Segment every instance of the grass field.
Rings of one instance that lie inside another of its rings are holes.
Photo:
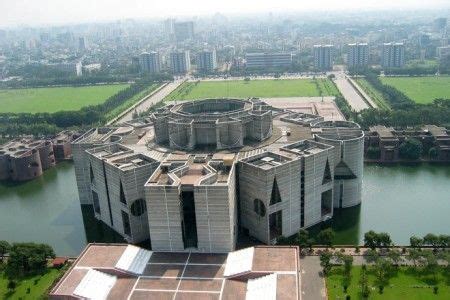
[[[358,78],[354,80],[357,82],[357,83],[368,95],[378,106],[380,108],[390,110],[391,108],[387,101],[386,101],[381,93],[377,90],[366,80],[362,78]]]
[[[422,104],[431,103],[434,99],[439,98],[450,98],[450,76],[442,76],[440,77],[380,77],[381,81],[385,84],[391,85],[402,92],[414,101]]]
[[[17,287],[12,293],[8,291],[7,287],[8,283],[8,280],[4,274],[5,273],[0,272],[0,299],[28,299],[32,300],[37,299],[46,299],[46,293],[55,281],[60,276],[63,271],[61,270],[51,269],[43,275],[28,277],[17,282]],[[27,293],[28,288],[31,290]],[[35,285],[35,280],[37,281]]]
[[[33,88],[25,89],[8,89],[0,90],[0,112],[22,113],[23,112],[33,113],[42,112],[54,112],[64,110],[78,110],[85,106],[99,104],[103,103],[106,99],[115,94],[119,91],[129,86],[128,84],[116,84],[114,85],[88,86],[76,87]]]
[[[412,268],[400,267],[393,277],[389,279],[389,284],[384,289],[383,294],[379,294],[378,289],[375,284],[375,275],[372,274],[369,266],[368,271],[368,279],[371,293],[368,299],[399,300],[397,299],[419,300],[434,299],[432,300],[445,299],[450,299],[450,293],[449,278],[444,276],[444,270],[437,274],[439,290],[437,294],[433,294],[433,286],[426,284],[430,278],[428,276],[424,277],[420,276],[418,272]],[[343,275],[343,271],[342,267],[333,267],[331,272],[326,279],[326,283],[328,294],[330,300],[341,299],[345,299],[346,295],[350,295],[351,299],[361,299],[360,288],[359,283],[361,270],[361,266],[353,266],[351,273],[351,282],[345,295],[342,285]]]
[[[256,97],[296,97],[303,96],[308,97],[317,96],[321,96],[321,91],[323,96],[331,96],[336,95],[337,91],[333,84],[327,79],[291,79],[289,80],[252,80],[247,82],[243,80],[235,81],[212,81],[190,82],[185,83],[167,96],[165,100],[188,100],[210,98],[235,97],[239,98]]]

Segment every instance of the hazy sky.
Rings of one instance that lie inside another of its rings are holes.
[[[430,8],[438,6],[450,6],[450,0],[218,0],[119,0],[0,0],[0,26],[48,24],[55,24],[92,21],[99,21],[129,18],[140,18],[188,15],[201,15],[219,12],[227,14],[236,14],[258,12],[269,12],[319,10],[375,9],[392,8]]]

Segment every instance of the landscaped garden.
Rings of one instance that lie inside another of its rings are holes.
[[[285,79],[263,80],[240,80],[218,81],[206,81],[186,82],[166,97],[166,100],[189,100],[211,98],[236,97],[238,98],[259,97],[265,97],[269,98],[276,97],[306,97],[333,96],[338,94],[336,88],[329,79],[322,78],[320,79]]]
[[[130,86],[129,84],[112,84],[108,85],[83,86],[75,87],[60,87],[38,88],[4,89],[0,91],[0,113],[29,113],[67,111],[74,110],[78,110],[85,106],[101,104],[105,102],[110,97],[120,91]]]
[[[432,103],[434,99],[450,99],[450,76],[427,76],[425,77],[380,77],[381,82],[397,89],[403,93],[412,100],[417,103],[423,104]]]
[[[0,299],[46,299],[49,290],[56,280],[62,276],[66,269],[63,265],[59,268],[49,267],[49,259],[54,258],[55,254],[50,246],[44,244],[24,243],[16,243],[11,245],[5,241],[0,241]],[[8,253],[7,259],[3,256]]]

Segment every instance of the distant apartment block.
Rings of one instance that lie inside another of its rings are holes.
[[[385,68],[388,68],[403,67],[405,63],[405,47],[403,43],[384,43],[383,46],[381,56],[381,66]]]
[[[319,71],[329,71],[333,69],[332,53],[334,46],[332,45],[314,45],[313,49],[314,63],[314,68]]]
[[[174,33],[177,41],[183,41],[189,39],[193,39],[194,35],[194,22],[190,21],[186,21],[188,22],[175,22],[173,26],[174,26]]]
[[[169,18],[164,21],[164,32],[168,35],[173,35],[174,33],[174,27],[175,19],[171,18]]]
[[[147,53],[149,52],[143,52],[143,53],[139,55],[139,68],[142,73],[159,73],[161,70],[161,65],[159,53],[152,51],[154,52]]]
[[[437,47],[436,53],[437,51],[437,57],[440,59],[442,59],[450,55],[450,46],[443,46],[441,47]]]
[[[349,68],[362,67],[364,67],[368,65],[369,57],[369,48],[367,43],[356,43],[352,44],[348,44],[347,60],[347,64]]]
[[[216,50],[203,50],[197,54],[197,69],[200,71],[205,72],[209,72],[213,71],[218,68],[217,67],[217,63]]]
[[[186,51],[174,51],[170,53],[170,65],[171,71],[175,74],[184,74],[190,71],[190,53],[187,49]]]
[[[262,68],[283,67],[287,67],[291,66],[292,62],[292,53],[246,53],[245,57],[246,61],[246,68]]]
[[[78,50],[81,51],[85,51],[86,49],[86,42],[84,37],[79,37],[78,42]]]
[[[81,62],[69,62],[67,63],[61,63],[49,64],[47,65],[48,67],[60,72],[66,73],[71,75],[80,76],[82,75],[82,67],[83,67]]]

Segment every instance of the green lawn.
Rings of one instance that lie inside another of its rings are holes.
[[[5,112],[18,113],[27,112],[31,113],[46,112],[54,112],[64,110],[78,110],[85,106],[99,104],[103,103],[106,99],[129,86],[128,84],[115,84],[113,85],[85,86],[79,87],[64,87],[42,88],[14,89],[6,89],[0,90],[0,113]]]
[[[383,95],[370,84],[366,79],[362,78],[358,78],[354,80],[357,82],[357,83],[368,95],[378,106],[380,108],[390,110],[391,108],[387,101],[384,99]]]
[[[421,104],[431,103],[434,99],[439,98],[450,98],[450,76],[430,77],[380,77],[381,81],[385,84],[391,85],[402,92],[410,98],[417,103],[423,103]]]
[[[375,285],[375,277],[371,272],[369,266],[368,271],[369,286],[371,291],[369,299],[397,300],[399,299],[418,300],[431,299],[435,300],[442,299],[450,299],[449,275],[445,276],[445,271],[441,270],[437,276],[439,289],[437,294],[433,294],[433,286],[428,284],[431,275],[424,276],[420,276],[417,271],[411,268],[404,267],[400,267],[393,277],[389,279],[389,284],[384,289],[383,294],[379,294],[378,288]],[[353,266],[351,274],[351,282],[345,295],[342,285],[342,277],[343,267],[333,267],[331,272],[326,279],[326,283],[328,294],[330,300],[339,299],[345,299],[347,294],[351,296],[351,299],[361,299],[359,282],[360,278],[361,266]]]
[[[276,79],[274,80],[252,80],[247,82],[243,80],[235,81],[212,81],[190,82],[185,83],[178,88],[165,98],[168,100],[188,100],[210,98],[235,97],[239,98],[256,97],[291,97],[306,96],[304,97],[320,96],[320,89],[323,96],[331,96],[338,92],[332,83],[327,79],[318,79],[317,83],[312,79],[292,79],[286,80]]]
[[[48,290],[64,271],[55,269],[49,269],[48,272],[43,275],[28,277],[24,279],[17,282],[17,287],[13,293],[9,293],[7,289],[8,281],[6,277],[3,272],[0,272],[0,299],[42,299],[46,299],[46,294]],[[30,293],[26,293],[28,288],[30,288]],[[35,283],[35,280],[39,280]]]

